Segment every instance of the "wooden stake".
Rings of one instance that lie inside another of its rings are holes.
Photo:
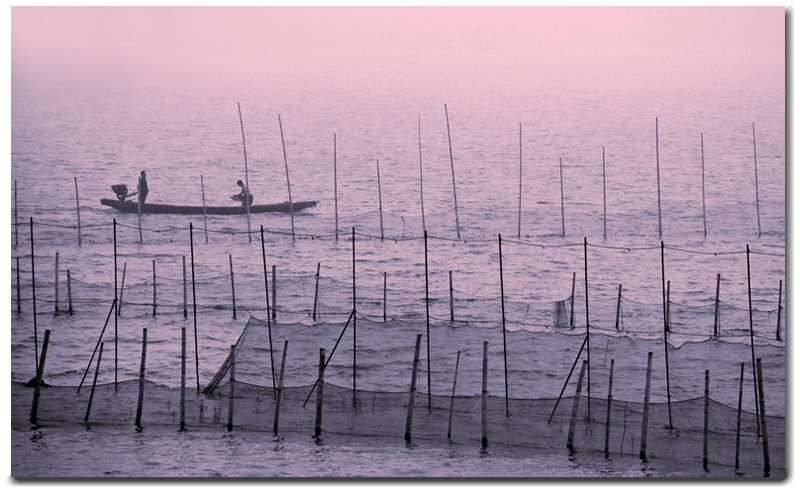
[[[646,450],[647,432],[649,420],[649,409],[651,374],[653,353],[649,351],[648,356],[646,378],[645,395],[643,411],[643,416],[640,451],[640,458],[646,461]]]
[[[739,393],[737,415],[736,440],[735,455],[735,469],[739,469],[740,442],[741,438],[741,427],[742,405],[744,378],[744,368],[745,364],[741,362],[740,369],[740,376]]]
[[[585,283],[585,300],[586,322],[586,328],[587,374],[587,393],[588,401],[587,410],[589,419],[591,420],[591,383],[590,344],[590,327],[589,304],[588,269],[588,245],[587,238],[584,236],[584,261]]]
[[[233,255],[229,254],[229,261],[230,273],[231,283],[232,301],[233,319],[236,319],[237,316],[236,309],[235,282],[234,281],[234,272],[232,260],[232,256]]]
[[[758,378],[756,372],[756,360],[754,346],[754,333],[753,320],[752,297],[750,265],[750,253],[749,244],[747,244],[746,249],[747,268],[748,288],[749,319],[750,333],[751,358],[753,369],[754,393],[755,397],[755,404],[757,424],[757,434],[760,438],[761,433],[758,400]]]
[[[485,449],[488,445],[487,424],[488,398],[488,342],[484,341],[483,346],[482,378],[482,386],[481,421],[481,447]]]
[[[82,386],[98,348],[102,344],[101,342],[106,328],[109,322],[112,313],[114,313],[116,305],[116,298],[112,303],[112,304],[105,322],[102,330],[90,359],[77,390],[77,393],[80,393]]]
[[[279,414],[284,381],[284,375],[287,351],[288,349],[288,340],[285,340],[284,344],[278,384],[276,401],[275,402],[275,409],[273,425],[273,434],[277,436],[278,432]]]
[[[16,275],[17,279],[16,283],[17,297],[17,313],[20,314],[21,312],[21,298],[20,265],[20,261],[19,257],[16,257]]]
[[[574,451],[574,436],[578,413],[582,386],[584,375],[587,370],[588,362],[584,360],[581,367],[575,393],[569,427],[567,445],[568,450]]]
[[[572,282],[572,286],[570,298],[570,327],[574,329],[574,304],[575,294],[576,274],[577,273],[573,272]]]
[[[116,309],[116,316],[119,317],[121,313],[122,304],[123,300],[124,288],[126,273],[127,266],[127,262],[124,262],[122,280],[120,285],[119,296],[119,300]],[[117,326],[115,321],[115,333]]]
[[[70,315],[73,315],[73,307],[71,291],[71,278],[70,271],[71,270],[67,269],[67,282],[68,304],[68,311]]]
[[[610,364],[609,379],[609,384],[607,402],[606,429],[605,427],[605,444],[604,448],[605,456],[607,459],[609,455],[609,450],[610,428],[611,422],[612,396],[613,379],[614,367],[614,359],[612,359]]]
[[[331,360],[347,328],[350,323],[350,321],[354,319],[354,313],[351,312],[333,348],[330,355],[325,363],[325,370]],[[314,390],[318,382],[317,380],[313,386],[302,406],[304,409]]]
[[[227,428],[228,433],[232,431],[233,427],[234,404],[236,379],[235,378],[235,345],[231,345],[230,350],[229,386],[229,400]]]
[[[701,165],[702,181],[701,179],[702,187],[702,197],[703,215],[703,219],[704,237],[707,236],[707,228],[706,211],[705,188],[705,182],[704,159],[704,152],[703,135],[701,131]]]
[[[604,147],[602,148],[603,170],[603,237],[605,238],[607,235],[607,219],[606,196],[606,168]]]
[[[142,212],[142,208],[141,210],[142,205],[141,184],[141,175],[138,179],[137,190],[140,193],[137,197],[137,216],[138,220],[139,242],[140,244],[143,243],[141,218]]]
[[[446,103],[444,106],[446,115],[448,138],[449,149],[450,155],[451,171],[453,187],[454,204],[455,212],[457,233],[457,237],[460,238],[460,229],[458,215],[457,199],[456,188],[456,183],[454,171],[454,163],[452,148],[452,144],[450,132],[449,118]]]
[[[709,386],[710,382],[709,375],[709,370],[705,370],[705,386],[704,409],[704,425],[703,448],[703,466],[707,471],[708,465],[708,448],[709,426]]]
[[[502,331],[503,335],[503,349],[504,367],[505,389],[506,417],[507,419],[509,416],[508,376],[507,361],[506,330],[505,323],[504,285],[503,279],[502,256],[502,241],[501,234],[498,234],[499,261],[500,269],[501,304]]]
[[[763,381],[761,358],[757,359],[757,368],[759,395],[761,419],[762,451],[763,449],[764,469],[765,477],[768,477],[770,472],[770,462],[768,438],[767,424],[765,404],[765,397]]]
[[[185,256],[182,256],[183,285],[183,312],[184,318],[188,318],[187,301],[187,280],[186,265]]]
[[[277,280],[276,269],[276,265],[272,265],[272,319],[276,321],[277,313],[277,285],[276,287]]]
[[[376,160],[377,174],[378,189],[379,205],[380,224],[381,234],[381,240],[384,240],[384,228],[383,224],[382,205],[381,187],[380,182],[380,173],[379,160]]]
[[[659,237],[663,236],[662,235],[662,224],[661,201],[660,174],[659,150],[658,127],[658,119],[656,116],[656,152],[657,174],[657,185],[658,207],[659,229]]]
[[[245,135],[243,125],[243,121],[240,104],[241,103],[237,102],[237,106],[239,115],[242,137],[243,148],[245,169],[245,185],[249,191],[249,178],[247,156],[246,150]],[[250,203],[249,196],[244,196],[243,198],[245,201],[247,219],[248,235],[248,241],[252,242],[251,232],[250,217]]]
[[[522,152],[522,125],[523,124],[519,123],[519,193],[518,216],[518,238],[522,237],[521,236],[521,222],[522,200],[522,175],[523,171]]]
[[[452,271],[449,271],[449,283],[450,305],[450,319],[452,323],[454,320],[454,303],[453,286]]]
[[[33,314],[34,336],[35,358],[35,366],[38,370],[39,364],[38,339],[37,311],[36,313],[35,272],[35,263],[33,217],[30,217],[31,254],[31,273],[32,281],[31,285],[32,291]]]
[[[80,246],[82,245],[81,232],[80,208],[79,199],[78,188],[77,177],[74,177],[75,190],[76,200],[77,224],[78,241],[78,245]]]
[[[549,418],[547,423],[548,427],[562,398],[568,383],[580,357],[581,357],[583,350],[587,343],[587,339],[585,336],[582,344],[576,357],[565,381]]]
[[[270,361],[273,389],[273,393],[276,393],[276,381],[271,332],[271,324],[270,309],[269,294],[267,278],[267,269],[266,265],[265,246],[263,231],[263,224],[260,228],[262,251],[262,261],[264,278],[266,309],[266,314],[268,330],[268,334],[270,357]]]
[[[415,404],[417,387],[416,386],[419,361],[421,339],[421,335],[417,333],[416,340],[415,351],[412,369],[411,386],[409,394],[409,398],[405,432],[405,441],[410,443],[411,439],[411,432],[414,406]]]
[[[776,340],[781,342],[781,335],[780,331],[781,323],[781,318],[782,302],[781,304],[782,296],[782,278],[779,281],[779,287],[778,310],[777,319]]]
[[[337,169],[337,158],[336,137],[336,133],[334,133],[334,191],[335,213],[335,230],[336,240],[339,241],[339,231],[338,208],[338,192]]]
[[[59,252],[56,252],[55,257],[55,263],[54,286],[55,310],[56,314],[59,310]]]
[[[157,296],[156,265],[155,260],[152,260],[153,272],[153,317],[157,316],[156,315],[157,305]]]
[[[205,240],[208,244],[208,236],[207,219],[206,206],[204,188],[204,179],[201,173],[201,189],[203,209],[203,218],[204,226]],[[249,202],[249,198],[248,199]]]
[[[426,358],[427,362],[428,402],[428,409],[431,410],[431,372],[430,363],[431,359],[430,352],[430,308],[429,285],[428,260],[427,231],[424,231],[425,263],[425,281],[426,293],[425,297],[426,313],[426,336],[427,354]]]
[[[317,316],[318,296],[319,286],[319,282],[320,262],[317,265],[317,271],[315,277],[315,287],[314,302],[312,320],[316,320]]]
[[[185,419],[186,397],[186,328],[182,326],[181,331],[181,380],[180,403],[180,424],[179,431],[185,431]]]
[[[671,330],[670,313],[670,308],[671,304],[670,297],[670,280],[667,280],[666,301],[666,305],[667,323],[668,331]]]
[[[565,215],[564,202],[563,179],[563,168],[562,159],[563,158],[559,157],[560,184],[561,200],[561,207],[562,229],[562,237],[566,236],[565,235]]]
[[[142,351],[139,379],[139,388],[137,408],[135,423],[137,430],[142,430],[141,420],[142,414],[144,393],[145,377],[146,354],[147,336],[147,328],[143,328]]]
[[[314,435],[315,437],[319,437],[321,433],[322,410],[323,402],[324,375],[325,355],[325,349],[320,347],[319,364],[319,370],[317,382],[317,392],[316,411]]]
[[[384,272],[383,279],[384,279],[383,290],[383,322],[385,323],[387,320],[387,272]]]
[[[616,331],[619,331],[621,313],[622,291],[622,285],[620,284],[618,288],[618,297],[616,313],[616,321],[615,325]]]
[[[38,415],[38,405],[40,396],[42,380],[50,334],[50,330],[45,330],[41,357],[37,366],[37,370],[36,375],[30,421],[33,425],[37,425]]]
[[[453,414],[455,398],[457,378],[458,374],[458,370],[460,358],[460,349],[457,353],[457,356],[454,374],[453,386],[451,396],[449,415],[448,424],[448,428],[447,437],[449,441],[451,439]]]
[[[356,362],[357,346],[356,313],[357,313],[356,302],[356,272],[355,249],[355,228],[352,226],[352,261],[353,293],[353,313],[352,317],[353,327],[353,407],[356,407],[356,399],[357,395],[356,391],[357,369],[357,360]]]
[[[669,321],[669,317],[667,304],[668,300],[667,294],[665,290],[665,270],[664,247],[663,241],[661,241],[661,255],[662,277],[662,289],[663,309],[664,331],[664,346],[665,362],[666,378],[667,400],[669,424],[668,428],[672,429],[671,395],[670,386],[669,368],[668,345]]]
[[[118,269],[117,254],[116,219],[113,219],[113,240],[114,262],[114,342],[114,353],[115,357],[114,362],[114,383],[115,391],[118,391],[118,328],[119,306],[120,302],[118,300]]]
[[[425,222],[424,202],[423,183],[423,164],[422,160],[421,137],[421,118],[418,113],[418,140],[419,150],[420,172],[420,200],[422,220],[422,225],[423,231],[427,230]]]
[[[197,311],[196,288],[194,260],[193,243],[193,225],[190,221],[190,241],[191,263],[192,288],[193,306],[194,341],[195,347],[196,382],[197,384],[197,394],[200,394],[199,373],[199,355],[197,329]]]
[[[91,408],[96,385],[98,378],[98,376],[101,360],[103,348],[103,343],[101,343],[93,381],[88,402],[87,409],[85,415],[84,422],[88,423]]]
[[[295,231],[293,209],[291,190],[289,179],[288,163],[286,154],[286,150],[285,145],[280,114],[278,114],[278,117],[280,129],[283,152],[285,166],[287,185],[290,207],[290,211],[292,231],[292,236],[293,242],[295,239]]]
[[[719,316],[720,294],[720,284],[721,276],[718,272],[717,276],[715,305],[714,324],[714,336],[718,337],[720,333]]]
[[[18,245],[18,227],[19,223],[18,216],[18,212],[17,189],[17,182],[15,179],[14,184],[14,217],[15,243],[15,247],[19,246]]]
[[[757,157],[756,152],[756,147],[755,126],[752,122],[753,145],[754,153],[754,162],[755,182],[756,204],[757,217],[758,229],[758,236],[761,237],[760,207],[759,202],[758,179]]]

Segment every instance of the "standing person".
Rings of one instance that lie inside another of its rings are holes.
[[[145,204],[146,199],[149,191],[147,182],[146,177],[146,173],[143,169],[140,174],[138,185],[137,190],[138,188],[138,199],[141,204]]]
[[[247,206],[248,202],[244,200],[249,200],[249,204],[252,205],[254,198],[249,189],[241,180],[238,180],[237,183],[241,188],[241,190],[239,194],[232,196],[232,200],[233,199],[241,201],[242,206]]]

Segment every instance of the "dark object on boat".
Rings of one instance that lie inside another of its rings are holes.
[[[111,190],[115,193],[119,201],[124,201],[128,197],[133,196],[137,194],[137,192],[132,193],[128,195],[128,189],[126,184],[111,185]]]
[[[170,214],[193,215],[202,215],[204,211],[203,206],[186,206],[146,203],[141,205],[141,213],[146,214]],[[205,213],[209,215],[242,215],[247,214],[247,206],[206,206]],[[290,205],[288,201],[283,203],[260,205],[253,205],[249,207],[250,213],[290,213]],[[123,213],[138,213],[138,203],[134,201],[124,201],[109,199],[101,199],[102,204],[114,208]],[[292,210],[297,211],[316,206],[318,201],[293,202]]]

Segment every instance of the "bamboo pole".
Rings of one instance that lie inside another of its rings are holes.
[[[754,162],[755,182],[756,204],[757,217],[758,229],[758,236],[761,237],[760,205],[759,202],[758,179],[757,157],[756,152],[756,147],[755,126],[752,122],[753,145],[754,153]]]
[[[413,412],[415,404],[417,385],[416,387],[418,369],[420,352],[421,334],[417,334],[416,337],[415,351],[412,369],[411,385],[409,393],[409,398],[407,416],[405,430],[405,441],[409,443],[411,442],[411,432],[413,416]]]
[[[607,403],[606,425],[605,430],[605,436],[604,449],[605,457],[608,458],[609,454],[610,427],[611,423],[612,397],[613,378],[614,370],[614,359],[612,359],[610,363],[609,380]]]
[[[757,425],[757,434],[760,438],[761,433],[758,400],[758,378],[756,372],[756,359],[754,347],[754,333],[753,320],[752,297],[750,263],[750,251],[749,244],[747,244],[746,249],[747,268],[748,288],[749,319],[750,335],[751,359],[753,370],[753,374],[755,402]]]
[[[418,141],[419,151],[420,173],[420,200],[422,220],[422,225],[423,231],[427,230],[425,220],[424,204],[423,181],[423,164],[422,160],[421,137],[421,117],[418,113]]]
[[[320,267],[320,263],[317,264],[317,269],[315,277],[315,292],[314,297],[313,312],[312,319],[316,321],[317,315],[318,297],[319,287]]]
[[[117,249],[117,241],[116,230],[117,228],[116,219],[113,219],[113,241],[114,263],[114,334],[114,383],[115,391],[118,391],[118,325],[119,309],[118,292],[118,272]]]
[[[383,322],[385,323],[387,320],[387,272],[384,272],[383,277],[384,280],[383,285]]]
[[[98,378],[98,376],[101,360],[103,348],[103,343],[101,343],[93,381],[88,402],[87,408],[84,419],[85,423],[88,423],[93,399]]]
[[[277,390],[277,395],[275,403],[275,408],[273,426],[273,433],[276,437],[278,433],[280,407],[284,382],[284,377],[286,358],[288,347],[288,340],[285,340],[283,350]]]
[[[671,305],[670,294],[670,286],[671,288],[670,280],[667,280],[666,301],[667,324],[668,331],[671,330],[671,314],[670,309]]]
[[[37,369],[39,365],[38,338],[38,331],[36,307],[35,276],[35,264],[34,241],[34,228],[33,226],[34,222],[32,217],[30,217],[31,254],[31,273],[32,281],[31,285],[32,291],[33,314],[34,336],[35,360],[35,365]]]
[[[451,396],[448,422],[448,426],[447,437],[449,441],[451,439],[452,431],[452,425],[454,405],[455,399],[456,387],[460,357],[460,349],[457,353],[457,357],[456,361],[454,374],[453,385]]]
[[[622,293],[622,285],[620,284],[618,288],[618,298],[616,312],[616,321],[615,325],[616,331],[619,331],[621,311]]]
[[[427,388],[428,398],[428,409],[431,410],[431,370],[430,363],[431,359],[430,352],[430,308],[429,285],[428,258],[428,250],[427,231],[424,231],[425,263],[425,283],[426,293],[425,297],[426,313],[426,338],[427,354],[426,358],[427,364],[427,380],[428,384]]]
[[[567,447],[570,452],[574,452],[574,436],[576,425],[582,387],[584,375],[587,370],[588,363],[585,359],[582,364],[578,379],[574,398],[568,433]]]
[[[279,125],[280,129],[283,152],[285,166],[288,194],[290,206],[290,211],[292,231],[292,236],[293,242],[295,239],[295,230],[293,208],[291,190],[289,178],[288,164],[284,139],[280,114],[278,114]]]
[[[207,218],[205,197],[204,188],[204,179],[201,173],[201,192],[202,196],[203,214],[204,230],[206,243],[209,243],[208,236]],[[249,197],[244,198],[249,201]]]
[[[547,425],[549,425],[562,398],[568,383],[575,368],[582,354],[584,348],[587,342],[587,338],[585,336],[582,344],[565,381],[551,413],[548,419]]]
[[[124,288],[125,280],[126,276],[127,262],[124,262],[122,280],[120,285],[119,294],[119,300],[117,304],[116,311],[116,316],[119,317],[121,313],[121,305],[123,301]],[[116,331],[116,322],[115,324],[115,333]]]
[[[325,348],[320,348],[319,363],[319,369],[317,383],[317,394],[315,418],[315,423],[314,436],[318,438],[321,434],[321,425],[322,417],[323,399],[324,377],[325,353]]]
[[[138,220],[139,242],[140,244],[143,243],[141,216],[142,214],[142,206],[141,183],[141,175],[138,179],[137,190],[139,193],[137,197],[137,216]]]
[[[145,375],[146,356],[147,334],[147,328],[143,328],[142,348],[142,352],[139,377],[139,387],[137,409],[135,423],[138,431],[142,429],[141,421],[144,395]]]
[[[560,184],[561,206],[562,230],[562,237],[566,236],[565,235],[565,215],[563,183],[563,168],[562,159],[563,158],[559,157]]]
[[[185,420],[186,398],[186,328],[182,326],[181,331],[181,379],[180,402],[180,422],[179,431],[185,431]]]
[[[649,419],[649,409],[651,374],[653,353],[649,351],[648,356],[646,379],[645,394],[643,412],[643,417],[640,447],[640,458],[646,461],[646,450],[647,434]]]
[[[233,429],[234,401],[235,395],[235,386],[236,382],[235,375],[235,345],[231,345],[230,350],[229,386],[228,409],[227,431],[231,432]]]
[[[182,256],[183,285],[183,312],[184,318],[188,318],[187,299],[187,280],[186,265],[185,256]]]
[[[503,337],[503,350],[504,368],[505,390],[506,418],[510,417],[509,416],[508,374],[507,363],[506,329],[505,322],[504,284],[503,279],[502,256],[502,241],[501,234],[498,234],[499,261],[500,269],[501,304],[502,329]]]
[[[781,342],[780,326],[781,328],[781,320],[782,302],[781,304],[782,296],[782,279],[779,280],[779,289],[778,308],[777,319],[776,340]]]
[[[715,306],[714,329],[714,335],[715,337],[719,336],[720,327],[719,322],[719,317],[720,295],[720,284],[721,276],[718,272],[717,277],[716,289]]]
[[[574,304],[575,294],[576,274],[577,273],[573,272],[572,282],[572,286],[570,298],[570,327],[574,329]]]
[[[584,236],[584,261],[585,283],[585,300],[586,322],[586,328],[587,376],[587,396],[589,402],[587,408],[589,418],[591,421],[591,375],[590,352],[590,327],[589,304],[588,268],[588,245],[587,238]]]
[[[16,256],[16,274],[17,282],[16,280],[17,300],[17,313],[21,315],[21,299],[20,264],[20,258]]]
[[[271,269],[272,275],[272,319],[276,321],[277,315],[277,285],[276,287],[277,282],[276,265],[273,264]]]
[[[229,254],[229,263],[230,273],[231,285],[232,301],[233,319],[237,319],[236,306],[235,283],[234,280],[234,272],[232,260],[232,256],[233,255]]]
[[[197,394],[200,394],[199,373],[199,355],[197,329],[197,309],[196,288],[193,243],[193,225],[190,221],[190,241],[191,263],[192,289],[193,311],[194,336],[195,352],[196,379],[197,389]]]
[[[659,237],[663,236],[662,235],[662,223],[661,200],[660,173],[659,149],[658,128],[658,119],[656,116],[656,152],[657,174],[657,187],[658,207],[659,229]]]
[[[157,305],[157,297],[156,266],[155,260],[152,260],[153,274],[153,317],[157,316],[156,315]]]
[[[356,304],[356,282],[355,237],[355,228],[352,226],[352,258],[353,300],[353,313],[352,317],[353,327],[353,407],[356,407],[356,400],[357,392],[356,394],[357,368],[357,344],[356,315],[357,311]]]
[[[339,231],[338,208],[338,191],[337,168],[337,156],[336,137],[336,133],[334,133],[334,191],[335,213],[335,230],[336,240],[339,241]]]
[[[740,378],[739,391],[737,415],[736,440],[735,453],[735,469],[739,469],[740,442],[741,440],[741,427],[742,405],[743,394],[744,376],[744,369],[745,363],[741,363],[740,368]]]
[[[37,425],[38,415],[38,406],[41,390],[42,380],[50,334],[50,330],[45,330],[41,355],[37,368],[34,389],[34,393],[32,405],[30,421],[33,425]]]
[[[768,477],[770,472],[770,462],[768,438],[767,424],[765,404],[765,395],[764,390],[761,358],[757,358],[757,369],[760,407],[761,419],[761,425],[762,447],[764,463],[764,469],[765,477]]]
[[[701,131],[701,165],[702,181],[701,179],[702,187],[702,197],[703,215],[703,219],[704,237],[707,236],[707,226],[706,211],[705,188],[705,181],[704,158],[704,150],[703,135]]]
[[[237,105],[239,116],[242,136],[245,170],[245,184],[249,192],[249,177],[247,157],[246,149],[245,136],[243,125],[243,121],[240,104],[238,101]],[[243,198],[245,202],[247,219],[248,235],[248,241],[252,242],[250,218],[250,203],[249,196],[244,196]]]
[[[330,355],[325,363],[325,369],[326,369],[332,358],[347,328],[350,323],[350,321],[354,319],[354,314],[351,312],[333,348]],[[313,392],[318,382],[316,381],[304,402],[303,406],[304,409]]]
[[[276,391],[276,382],[273,352],[271,329],[270,307],[267,277],[267,272],[265,250],[265,245],[263,231],[263,224],[260,228],[262,251],[262,259],[264,278],[266,309],[266,314],[268,330],[268,334],[270,357],[270,362],[272,378],[273,392],[274,394]]]
[[[59,289],[60,291],[59,284],[59,252],[55,252],[55,265],[54,280],[54,284],[55,312],[57,313],[59,310]]]
[[[67,282],[68,304],[68,311],[70,315],[73,315],[73,307],[71,289],[71,278],[70,271],[71,270],[67,269]]]
[[[101,343],[103,336],[112,314],[115,310],[116,302],[116,298],[112,303],[112,304],[105,322],[102,330],[95,347],[91,357],[77,390],[77,393],[80,393],[83,383],[88,372],[91,366],[93,360],[98,348],[102,343]]]
[[[18,206],[17,179],[14,182],[14,217],[15,243],[15,247],[19,246],[18,245],[18,235],[19,237],[18,228],[19,223],[18,216]]]
[[[519,193],[518,216],[518,238],[521,238],[521,223],[522,201],[522,177],[523,171],[522,148],[522,125],[523,124],[519,123]]]
[[[664,346],[665,362],[666,378],[667,400],[669,424],[668,428],[672,429],[671,393],[670,388],[669,366],[668,349],[669,317],[667,306],[667,295],[665,289],[665,270],[664,247],[663,241],[661,241],[661,259],[662,281],[663,318],[664,322]]]
[[[481,407],[481,447],[485,449],[488,445],[487,424],[488,398],[488,342],[484,341],[483,346],[482,378]]]
[[[452,271],[449,271],[449,286],[450,308],[450,321],[454,323],[454,303],[453,286]]]
[[[377,177],[378,188],[379,206],[380,224],[381,236],[381,240],[384,240],[384,229],[382,209],[382,198],[381,194],[380,173],[379,160],[376,159]]]
[[[607,235],[607,216],[606,193],[606,167],[604,147],[603,145],[602,149],[603,171],[603,237],[605,238]]]
[[[444,106],[445,110],[447,125],[448,136],[448,140],[450,156],[451,170],[453,189],[454,204],[455,212],[457,233],[457,237],[460,238],[460,229],[458,215],[457,199],[456,188],[456,183],[454,171],[454,161],[453,157],[451,136],[450,132],[449,117],[446,104]]]
[[[77,177],[74,177],[75,192],[76,198],[77,225],[78,243],[79,247],[82,245],[81,230],[80,209],[78,189]]]
[[[705,370],[705,382],[704,405],[704,421],[703,444],[703,466],[707,471],[708,465],[708,449],[709,427],[709,386],[710,382],[709,375],[709,370]]]

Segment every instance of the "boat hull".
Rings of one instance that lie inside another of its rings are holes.
[[[142,214],[167,214],[190,215],[204,215],[204,206],[186,206],[146,203],[141,208]],[[294,202],[291,208],[289,202],[261,205],[250,205],[250,214],[267,213],[288,213],[292,211],[297,211],[316,206],[318,201]],[[247,208],[242,206],[205,206],[205,215],[247,215]],[[139,209],[137,201],[121,201],[114,199],[101,199],[101,204],[114,208],[123,213],[138,213]]]

